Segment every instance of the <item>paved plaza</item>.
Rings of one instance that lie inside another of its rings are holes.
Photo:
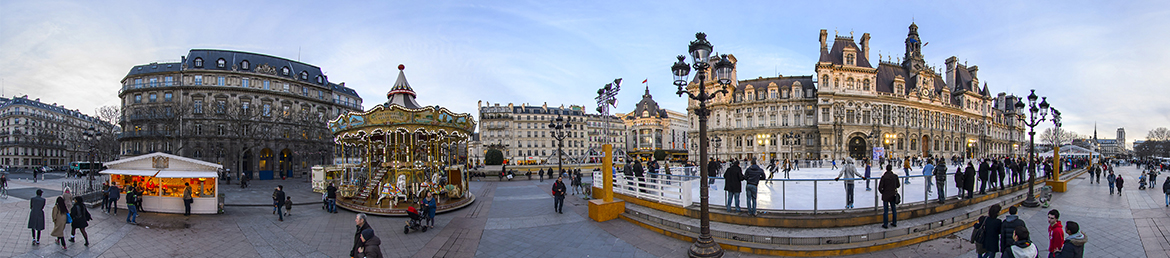
[[[33,246],[27,229],[28,203],[24,193],[39,188],[47,190],[46,197],[59,194],[60,178],[35,183],[19,180],[12,183],[14,196],[0,202],[0,257],[346,257],[352,243],[354,213],[346,211],[335,214],[324,213],[320,205],[320,195],[308,190],[309,184],[302,179],[252,181],[252,187],[241,189],[238,185],[220,186],[228,204],[225,214],[184,216],[171,214],[141,213],[138,226],[125,223],[126,210],[116,216],[102,213],[98,208],[91,208],[90,247],[83,246],[81,236],[65,250],[52,243],[50,220],[38,246]],[[620,219],[599,223],[588,219],[586,201],[581,198],[567,198],[564,215],[553,213],[550,189],[552,181],[524,180],[498,182],[490,181],[472,181],[471,190],[479,197],[473,205],[436,216],[436,228],[427,232],[401,233],[405,217],[371,217],[370,222],[383,242],[381,247],[386,257],[685,257],[690,243],[668,237]],[[1088,236],[1085,257],[1165,257],[1170,248],[1169,208],[1163,206],[1163,196],[1154,190],[1137,190],[1136,185],[1128,187],[1123,195],[1108,195],[1108,185],[1088,184],[1085,174],[1072,182],[1068,193],[1056,193],[1052,207],[1062,211],[1062,220],[1078,221]],[[919,244],[852,257],[974,257],[973,245],[966,242],[969,230],[955,235]],[[272,189],[276,184],[283,184],[296,204],[291,215],[280,223],[267,205]],[[1023,208],[1020,214],[1033,232],[1039,248],[1046,251],[1045,209]],[[1136,170],[1131,166],[1117,169],[1136,180]],[[725,257],[758,257],[752,254],[729,252]]]

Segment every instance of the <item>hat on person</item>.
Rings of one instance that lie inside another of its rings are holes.
[[[374,237],[374,233],[372,229],[366,229],[361,232],[361,237],[367,241],[373,238]]]

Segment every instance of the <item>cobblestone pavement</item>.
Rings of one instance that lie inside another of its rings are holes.
[[[54,244],[46,229],[38,246],[32,245],[28,225],[28,200],[15,195],[0,202],[0,257],[346,257],[352,244],[354,213],[346,211],[335,214],[325,213],[318,204],[309,202],[318,197],[302,179],[252,181],[252,188],[220,187],[228,202],[243,205],[227,207],[225,214],[185,216],[171,214],[141,213],[138,226],[125,223],[126,210],[114,215],[91,209],[90,246],[85,247],[81,236],[65,250]],[[437,215],[434,229],[424,232],[401,233],[406,218],[388,217],[371,217],[369,222],[383,241],[382,248],[385,257],[684,257],[691,243],[668,237],[619,219],[601,223],[588,219],[586,199],[570,197],[566,199],[564,214],[553,213],[551,192],[551,181],[524,180],[499,182],[471,182],[471,191],[477,195],[478,201],[462,209]],[[1155,190],[1138,190],[1134,187],[1127,188],[1123,195],[1109,195],[1107,185],[1089,184],[1083,176],[1072,181],[1069,193],[1057,193],[1052,207],[1063,212],[1062,220],[1080,222],[1090,241],[1086,247],[1086,257],[1165,257],[1170,248],[1167,209],[1162,205],[1163,195]],[[966,241],[969,230],[952,236],[909,246],[851,257],[973,257],[973,245]],[[284,222],[279,222],[267,206],[245,206],[250,204],[265,205],[275,184],[285,184],[289,195],[302,200]],[[1033,231],[1040,249],[1047,250],[1045,216],[1048,209],[1026,208],[1021,210],[1021,216]],[[12,185],[14,191],[48,190],[46,196],[54,197],[61,186],[58,180],[36,182],[16,181]],[[1136,179],[1134,167],[1120,167],[1118,171]],[[753,254],[727,252],[725,257],[759,257]]]

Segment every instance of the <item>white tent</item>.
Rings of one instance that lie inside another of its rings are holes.
[[[192,188],[193,202],[191,206],[191,212],[197,214],[217,214],[219,209],[218,190],[218,170],[223,169],[221,165],[194,159],[157,152],[104,163],[109,168],[99,173],[111,175],[110,182],[118,184],[124,194],[128,184],[137,185],[142,188],[142,207],[149,212],[184,213],[184,205],[182,197],[183,191],[188,183]],[[121,208],[127,207],[124,201],[116,204]],[[120,200],[126,200],[124,195]]]
[[[1060,147],[1060,157],[1081,157],[1096,156],[1100,156],[1100,153],[1074,145],[1065,145]],[[1055,153],[1052,151],[1041,153],[1037,155],[1040,157],[1052,157]]]

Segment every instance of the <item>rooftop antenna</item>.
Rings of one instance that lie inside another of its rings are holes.
[[[298,46],[298,56],[297,60],[298,62],[301,61],[301,48],[302,47]]]

